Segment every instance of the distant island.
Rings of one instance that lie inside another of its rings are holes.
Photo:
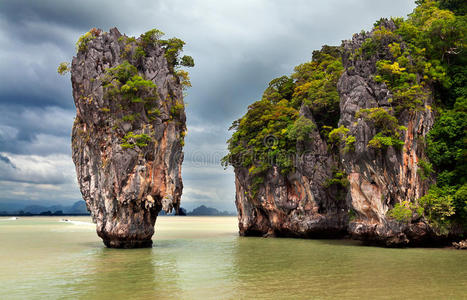
[[[90,215],[87,209],[84,201],[78,201],[70,206],[54,205],[50,206],[38,205],[28,205],[20,209],[13,209],[5,207],[0,208],[0,216],[65,216],[63,215],[71,216],[86,216]],[[215,208],[204,206],[206,205],[201,205],[188,212],[185,209],[181,207],[178,215],[183,216],[236,216],[236,212],[222,211]],[[161,211],[158,216],[174,216],[176,213],[167,214],[163,211]]]
[[[50,206],[38,205],[28,205],[23,208],[19,209],[12,209],[7,206],[0,209],[0,216],[56,216],[69,215],[84,216],[89,215],[84,201],[78,201],[70,206],[54,205]]]
[[[190,212],[188,212],[182,207],[180,207],[179,214],[177,215],[184,216],[234,216],[238,215],[234,212],[225,211],[221,211],[215,208],[204,206],[206,205],[202,205],[195,208]],[[170,214],[167,214],[163,211],[159,212],[159,216],[168,216],[175,215],[174,213]]]

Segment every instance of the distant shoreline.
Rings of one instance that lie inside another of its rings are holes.
[[[33,217],[38,216],[42,217],[59,216],[90,216],[90,214],[54,214],[56,213],[48,214],[42,214],[44,213],[36,214],[28,213],[20,214],[8,213],[6,214],[2,213],[1,212],[0,217]]]

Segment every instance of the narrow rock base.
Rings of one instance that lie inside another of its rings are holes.
[[[151,239],[145,240],[108,240],[104,239],[103,241],[106,247],[111,248],[121,248],[125,249],[134,248],[151,248],[153,243]]]

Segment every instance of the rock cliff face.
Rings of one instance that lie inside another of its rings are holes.
[[[276,166],[268,172],[264,184],[260,185],[256,197],[251,197],[251,183],[253,179],[246,168],[235,167],[236,182],[236,204],[239,214],[239,229],[241,235],[293,236],[298,237],[329,237],[341,235],[345,233],[348,218],[347,207],[344,196],[339,189],[325,188],[326,180],[332,176],[332,170],[337,164],[336,159],[328,154],[326,142],[322,139],[318,131],[313,129],[309,142],[297,144],[299,155],[295,157],[296,171],[292,174],[282,175]],[[313,117],[306,105],[301,107],[300,115],[313,121]]]
[[[97,232],[107,247],[120,247],[127,248],[151,246],[156,218],[161,209],[169,212],[174,209],[178,211],[182,191],[181,166],[183,159],[183,138],[186,130],[181,81],[166,60],[164,48],[152,37],[135,39],[124,36],[115,28],[108,33],[93,29],[80,44],[78,53],[73,59],[71,67],[73,94],[77,112],[72,134],[72,153],[81,192],[94,221],[97,225]]]
[[[239,214],[239,229],[241,235],[289,236],[298,237],[323,237],[346,236],[389,246],[416,245],[434,243],[446,237],[435,234],[433,228],[420,216],[416,217],[408,223],[398,222],[388,216],[388,210],[403,201],[413,202],[427,192],[429,181],[421,180],[417,163],[424,155],[423,139],[433,125],[434,116],[430,108],[432,99],[428,97],[421,109],[403,112],[398,117],[399,124],[408,128],[400,135],[404,145],[382,149],[375,149],[368,147],[369,141],[377,134],[377,129],[373,123],[357,114],[361,109],[382,108],[391,112],[391,99],[393,95],[384,83],[374,81],[377,60],[391,59],[389,49],[367,58],[350,59],[350,56],[358,50],[366,39],[373,36],[374,32],[357,34],[350,41],[344,41],[341,48],[344,70],[338,82],[337,87],[340,99],[340,115],[338,125],[349,129],[348,134],[355,137],[352,151],[346,151],[342,143],[338,151],[331,151],[324,138],[316,128],[311,132],[309,142],[297,142],[297,155],[295,159],[295,171],[286,175],[281,174],[275,166],[267,174],[255,195],[251,190],[254,176],[244,167],[235,165],[236,203]],[[348,181],[345,187],[332,184],[331,178],[335,169],[343,170]],[[302,105],[300,115],[316,123],[308,108]],[[395,24],[387,20],[384,26],[390,29]]]
[[[340,116],[339,124],[350,129],[349,133],[356,138],[354,151],[341,155],[341,164],[348,175],[349,185],[347,200],[349,207],[356,214],[348,226],[348,231],[354,238],[379,242],[389,245],[398,245],[428,242],[435,237],[430,227],[421,219],[409,224],[397,222],[387,217],[388,209],[396,204],[406,200],[413,201],[424,195],[428,189],[428,184],[421,179],[417,164],[420,158],[424,156],[424,149],[423,140],[433,125],[434,117],[431,107],[431,97],[427,98],[422,109],[411,111],[405,111],[398,117],[399,123],[407,128],[402,139],[404,143],[401,148],[389,147],[384,151],[373,149],[367,146],[370,140],[376,133],[376,128],[372,123],[356,116],[361,109],[378,108],[391,109],[391,100],[393,96],[384,83],[377,83],[373,78],[376,72],[376,59],[391,59],[389,50],[367,60],[350,60],[348,56],[362,46],[369,34],[357,34],[352,40],[343,42],[344,53],[343,58],[345,70],[338,83],[338,89],[340,96]],[[391,22],[387,22],[386,27],[390,28],[395,25]]]

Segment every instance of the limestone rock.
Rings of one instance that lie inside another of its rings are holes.
[[[295,173],[284,175],[275,167],[270,170],[254,197],[251,188],[253,179],[245,167],[235,165],[236,203],[239,214],[239,230],[241,235],[285,236],[300,237],[318,237],[349,236],[353,238],[388,246],[423,245],[440,243],[448,240],[454,232],[441,234],[433,228],[420,216],[413,218],[409,223],[398,222],[387,215],[389,209],[402,201],[414,202],[428,191],[430,181],[421,180],[417,162],[424,156],[425,148],[423,140],[433,125],[435,117],[430,107],[433,98],[426,99],[424,108],[410,111],[404,111],[397,117],[399,124],[407,128],[400,137],[404,144],[399,148],[391,146],[385,149],[373,149],[367,145],[377,131],[375,125],[356,115],[361,109],[376,108],[390,109],[392,95],[385,83],[378,83],[373,78],[376,73],[376,61],[391,58],[389,48],[370,57],[350,59],[350,55],[360,48],[365,40],[373,35],[373,31],[354,35],[351,40],[342,42],[342,60],[345,69],[338,82],[337,87],[340,99],[340,116],[338,126],[344,126],[349,129],[348,134],[355,137],[354,151],[344,151],[342,144],[340,151],[334,152],[329,149],[325,140],[316,129],[311,133],[309,142],[296,144],[299,155],[295,160]],[[344,190],[326,184],[327,179],[331,178],[333,167],[346,172],[349,186]],[[313,116],[307,108],[302,106],[300,114],[314,122]],[[396,28],[392,21],[382,21],[385,27],[391,29]]]
[[[307,151],[298,151],[302,154],[295,158],[296,172],[286,176],[280,173],[276,166],[269,172],[264,183],[260,186],[255,198],[251,197],[250,188],[252,179],[246,168],[235,167],[236,182],[236,203],[239,215],[239,229],[241,235],[291,236],[298,237],[331,237],[345,234],[348,217],[345,200],[342,194],[339,201],[339,196],[336,192],[325,187],[325,182],[331,175],[331,168],[338,163],[327,154],[327,145],[315,128],[311,134],[310,141],[297,146]],[[313,117],[306,106],[302,106],[300,115],[314,122]]]
[[[425,194],[428,188],[428,184],[420,179],[417,163],[424,153],[424,146],[421,141],[431,128],[434,122],[433,112],[428,108],[431,103],[431,98],[427,99],[425,109],[405,112],[399,118],[399,123],[407,128],[403,137],[404,145],[399,149],[392,147],[382,150],[373,149],[367,146],[369,141],[376,133],[375,126],[361,118],[357,118],[356,114],[360,109],[375,108],[379,107],[386,108],[390,107],[389,99],[393,96],[384,83],[377,83],[372,78],[376,71],[376,59],[389,59],[390,52],[380,53],[378,57],[374,56],[366,60],[349,60],[349,54],[358,49],[371,33],[355,34],[351,41],[344,41],[343,46],[344,50],[343,59],[345,70],[338,83],[338,91],[340,95],[340,109],[341,113],[339,124],[350,129],[349,133],[356,138],[354,151],[341,155],[342,166],[348,175],[350,185],[347,200],[350,209],[356,213],[356,217],[349,224],[348,228],[349,232],[354,238],[381,242],[390,245],[402,245],[412,242],[422,242],[418,239],[429,239],[433,238],[430,226],[419,226],[415,224],[404,225],[394,221],[386,216],[390,206],[405,200],[417,199]],[[394,27],[393,23],[389,21],[384,25],[388,28]]]
[[[72,153],[81,192],[94,221],[97,225],[97,233],[108,247],[122,247],[126,248],[151,246],[156,218],[161,208],[168,212],[173,209],[178,210],[182,191],[181,166],[183,159],[183,137],[186,130],[182,88],[180,81],[167,61],[164,50],[158,43],[144,43],[140,38],[132,40],[122,34],[114,27],[108,33],[93,29],[93,38],[88,41],[72,60],[71,74],[74,100],[77,112],[72,134]],[[119,66],[126,66],[125,73],[113,74],[108,71]]]

